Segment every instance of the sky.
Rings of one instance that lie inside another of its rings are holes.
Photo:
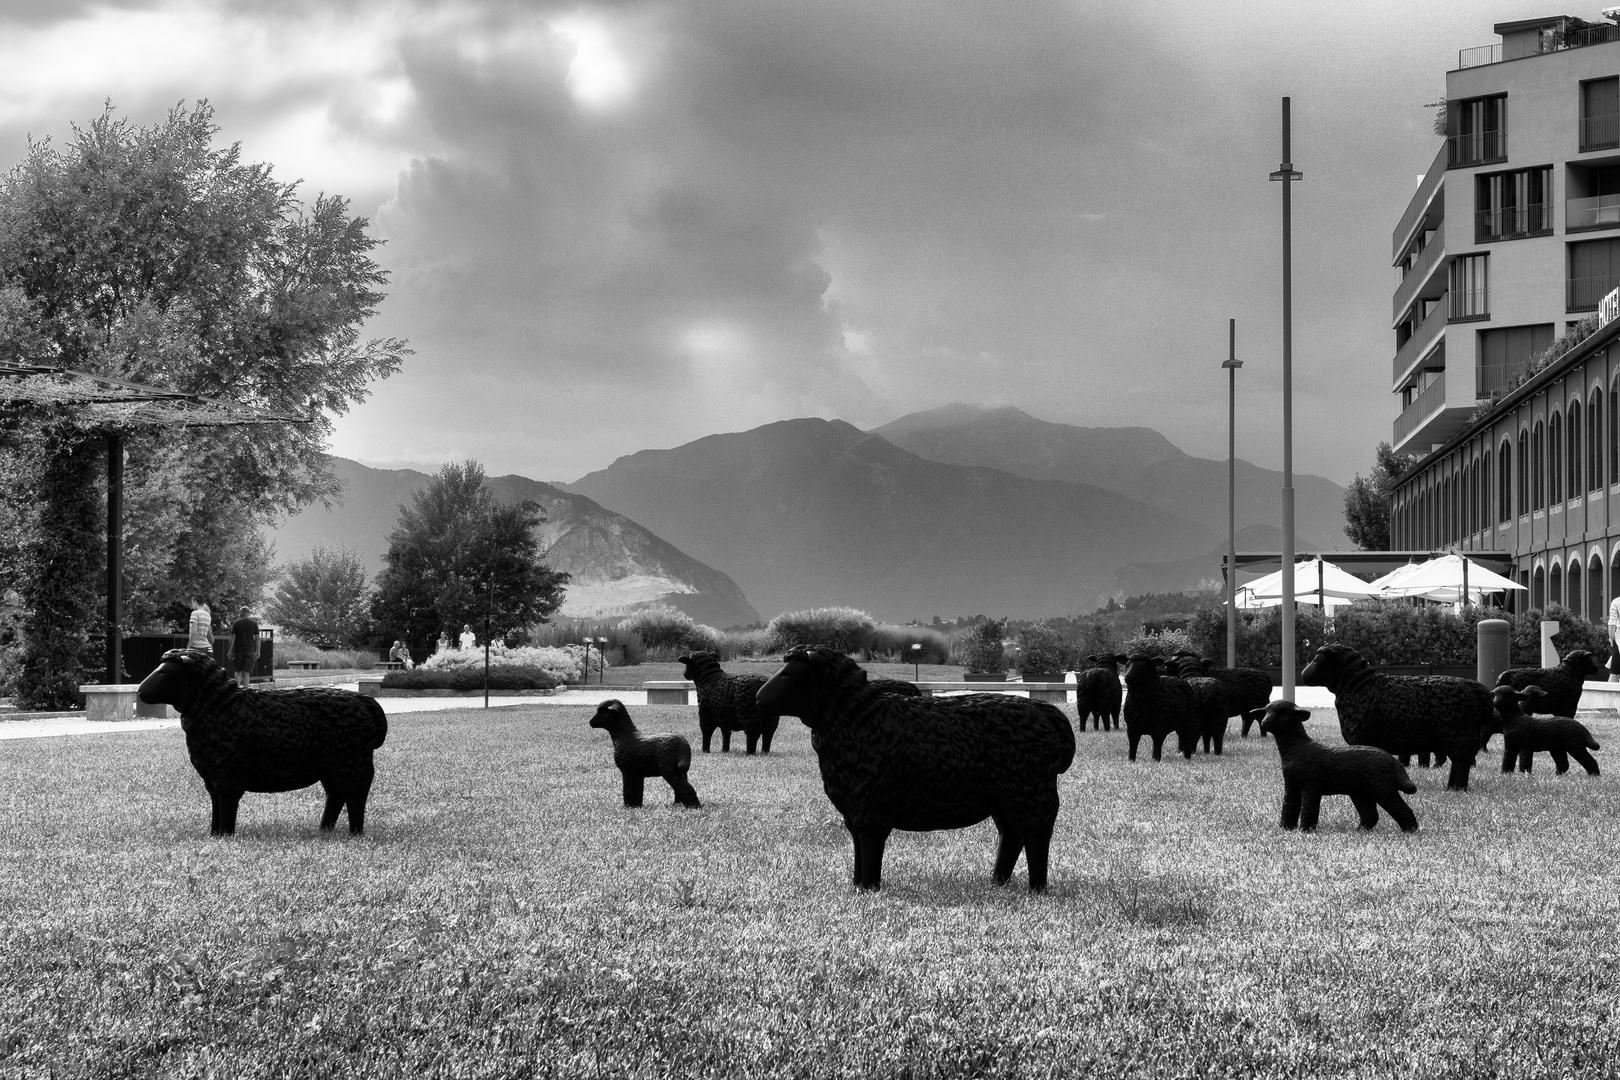
[[[1438,146],[1431,115],[1459,49],[1496,42],[1493,23],[1555,12],[1525,2],[1188,0],[1177,5],[1022,1],[744,0],[555,4],[485,0],[0,0],[0,167],[17,163],[30,137],[62,139],[108,103],[138,123],[155,123],[177,102],[211,101],[221,136],[309,197],[342,194],[380,240],[388,294],[365,335],[406,337],[416,354],[337,425],[331,452],[377,466],[427,469],[471,457],[490,472],[569,482],[623,455],[800,416],[839,418],[864,428],[952,402],[1016,406],[1042,419],[1085,426],[1151,426],[1197,456],[1226,457],[1228,319],[1237,319],[1239,457],[1276,469],[1283,460],[1281,216],[1281,98],[1292,98],[1293,223],[1293,467],[1343,483],[1367,470],[1393,423],[1390,233]]]

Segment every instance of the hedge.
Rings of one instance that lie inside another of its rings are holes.
[[[387,689],[442,689],[464,691],[482,690],[486,684],[484,668],[467,666],[446,668],[418,668],[385,672],[381,685]],[[558,681],[541,668],[532,666],[504,665],[490,668],[488,674],[488,687],[492,690],[554,689]]]

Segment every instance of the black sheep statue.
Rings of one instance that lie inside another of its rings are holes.
[[[1090,665],[1076,674],[1076,706],[1079,730],[1085,732],[1088,720],[1093,719],[1097,731],[1118,730],[1123,692],[1120,680],[1120,665],[1127,663],[1128,658],[1122,654],[1098,654],[1085,657]]]
[[[1299,676],[1300,684],[1324,686],[1333,692],[1343,738],[1347,744],[1375,746],[1396,755],[1430,752],[1444,753],[1450,761],[1447,789],[1467,791],[1469,774],[1494,714],[1490,693],[1474,679],[1440,676],[1395,676],[1378,673],[1362,655],[1347,645],[1335,643],[1322,646]]]
[[[1543,696],[1525,700],[1521,706],[1524,712],[1571,718],[1577,713],[1585,681],[1606,679],[1607,673],[1589,650],[1575,649],[1566,654],[1557,666],[1550,668],[1509,668],[1499,675],[1495,686],[1505,686],[1520,690],[1534,685],[1543,691]],[[1482,747],[1488,748],[1490,735],[1502,730],[1500,725],[1494,722],[1482,742]]]
[[[1325,747],[1311,739],[1302,726],[1311,712],[1296,706],[1291,700],[1279,699],[1269,703],[1261,721],[1262,730],[1274,737],[1281,761],[1284,785],[1281,825],[1284,829],[1314,830],[1317,826],[1321,800],[1328,795],[1348,795],[1355,807],[1363,829],[1375,827],[1381,806],[1405,833],[1418,830],[1418,820],[1403,795],[1417,792],[1406,770],[1392,754],[1372,746]]]
[[[1569,770],[1568,758],[1573,757],[1589,775],[1599,775],[1601,770],[1589,751],[1601,749],[1599,744],[1584,725],[1573,718],[1557,716],[1545,717],[1528,715],[1529,711],[1544,712],[1547,707],[1546,698],[1551,697],[1535,685],[1521,690],[1499,685],[1491,692],[1501,720],[1504,746],[1501,772],[1511,773],[1516,759],[1520,772],[1531,773],[1534,753],[1546,751],[1553,759],[1560,776]]]
[[[728,752],[731,733],[739,730],[745,734],[747,754],[755,754],[757,745],[760,752],[768,754],[778,723],[777,718],[760,715],[755,706],[755,697],[766,678],[756,675],[731,675],[722,670],[717,652],[700,651],[677,658],[685,666],[683,677],[695,683],[703,753],[710,753],[713,732],[720,731],[723,752]]]
[[[919,697],[924,696],[922,690],[914,683],[906,680],[883,678],[869,679],[872,686],[881,693],[892,695],[910,697]]]
[[[363,833],[367,797],[374,777],[373,751],[383,745],[387,731],[386,715],[377,701],[354,692],[330,687],[246,690],[206,652],[170,649],[136,691],[142,703],[171,705],[178,708],[191,762],[203,780],[212,802],[211,834],[233,835],[239,802],[245,792],[285,792],[321,783],[327,797],[319,828],[332,831],[341,810],[346,807],[351,835]]]
[[[1059,806],[1057,776],[1069,768],[1075,752],[1075,734],[1063,711],[1048,703],[1000,694],[974,694],[945,697],[903,697],[877,692],[858,663],[829,647],[795,648],[785,655],[783,667],[759,690],[758,707],[770,716],[797,716],[810,729],[826,793],[844,820],[854,842],[853,884],[862,889],[880,888],[883,851],[891,830],[923,831],[966,828],[990,817],[1001,835],[992,877],[999,885],[1008,882],[1021,851],[1027,854],[1030,890],[1043,891],[1047,883],[1049,846]]]
[[[1122,710],[1128,739],[1128,760],[1135,761],[1139,742],[1144,736],[1151,740],[1153,761],[1161,760],[1163,742],[1172,733],[1177,735],[1179,753],[1191,760],[1204,730],[1204,707],[1184,679],[1166,674],[1166,660],[1156,655],[1136,652],[1129,659],[1124,676],[1126,694]]]
[[[589,723],[591,727],[605,729],[612,740],[614,763],[622,774],[624,806],[642,807],[644,780],[650,777],[662,777],[672,788],[676,804],[694,808],[702,807],[697,794],[687,778],[692,756],[691,747],[685,738],[677,734],[641,735],[624,705],[618,699],[608,699],[600,704]]]
[[[1273,683],[1267,671],[1251,668],[1217,668],[1211,660],[1185,649],[1173,657],[1183,675],[1199,675],[1215,679],[1225,686],[1230,714],[1241,718],[1241,737],[1247,738],[1252,725],[1258,722],[1271,698]]]

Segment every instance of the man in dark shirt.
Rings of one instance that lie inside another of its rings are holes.
[[[245,689],[250,683],[252,670],[258,658],[260,646],[258,623],[250,617],[249,608],[244,606],[240,610],[239,618],[232,624],[232,658],[237,684]]]

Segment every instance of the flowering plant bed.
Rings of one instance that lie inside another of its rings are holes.
[[[431,668],[423,666],[408,670],[386,672],[382,680],[382,690],[401,690],[482,691],[485,686],[485,672],[482,666],[469,666]],[[537,666],[509,664],[490,668],[488,674],[488,687],[492,690],[551,690],[558,686],[558,680]]]

